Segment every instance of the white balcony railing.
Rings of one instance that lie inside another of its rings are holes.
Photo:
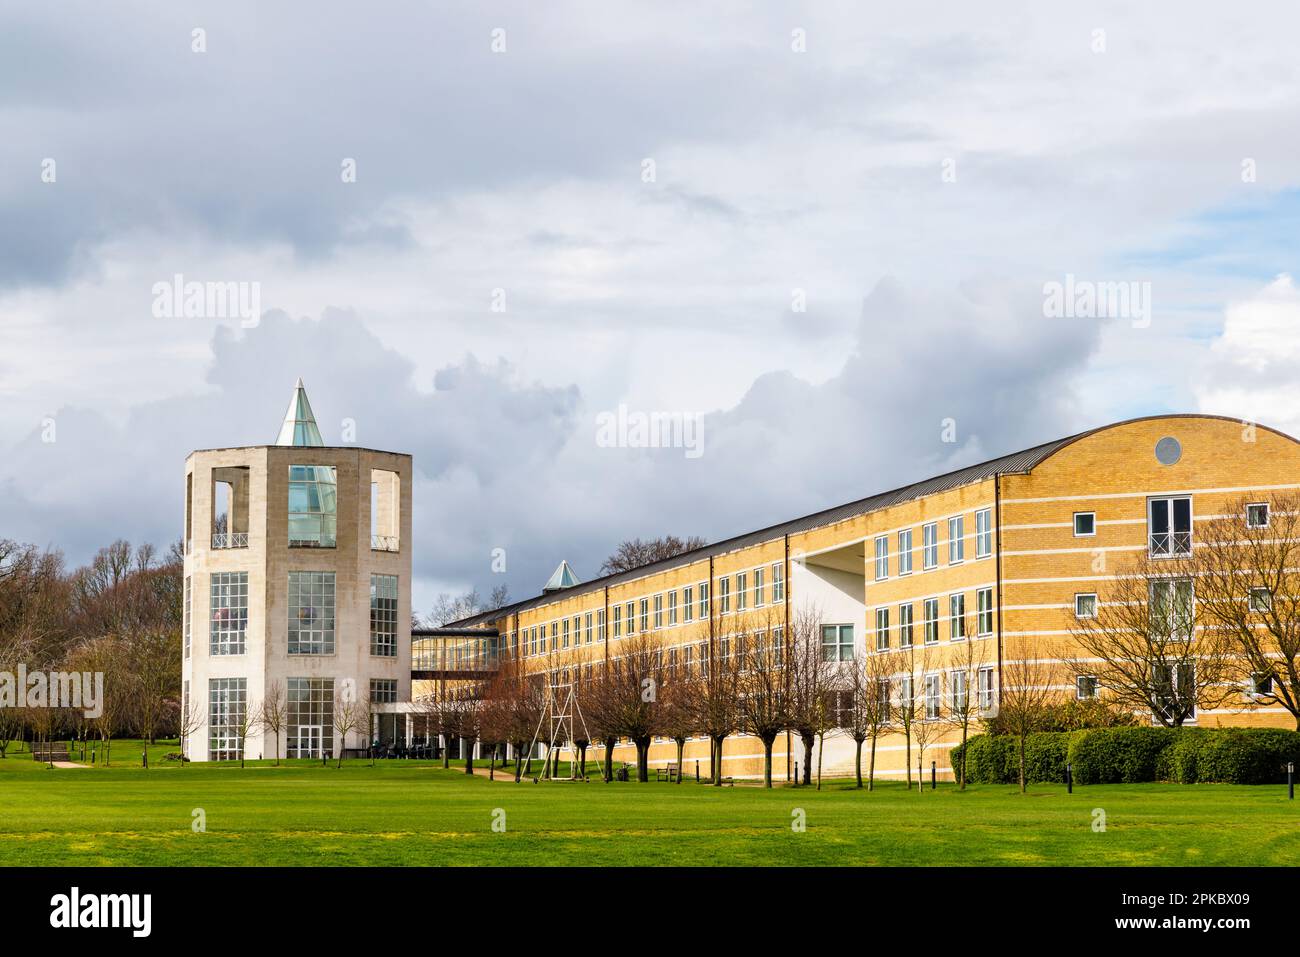
[[[371,550],[378,551],[396,552],[400,550],[400,542],[398,536],[380,536],[376,535],[371,537]]]
[[[221,549],[244,548],[248,547],[248,532],[235,532],[233,533],[214,533],[212,537],[212,547],[214,550]]]
[[[1149,537],[1149,550],[1152,557],[1157,557],[1190,554],[1192,550],[1191,543],[1191,533],[1184,531],[1176,532],[1152,533]]]

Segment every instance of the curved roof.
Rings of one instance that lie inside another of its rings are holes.
[[[1193,413],[1170,414],[1143,416],[1101,426],[891,490],[697,548],[673,557],[595,579],[557,593],[546,593],[454,622],[450,626],[469,627],[500,619],[504,616],[719,555],[788,535],[832,524],[918,498],[989,479],[1001,474],[1025,474],[1063,448],[1096,433],[1136,423],[1158,419],[1201,418],[1241,423],[1240,419],[1224,416]],[[1257,427],[1295,441],[1293,437],[1259,424]]]

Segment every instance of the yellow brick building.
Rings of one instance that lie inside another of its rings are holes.
[[[451,624],[497,637],[502,653],[520,655],[528,668],[562,673],[616,657],[628,634],[652,633],[678,667],[698,667],[699,655],[724,634],[785,627],[800,610],[814,607],[823,627],[823,648],[831,657],[868,656],[910,646],[925,662],[911,689],[918,701],[949,694],[952,661],[982,659],[982,672],[967,692],[990,711],[995,708],[1010,648],[1058,648],[1107,577],[1142,551],[1195,542],[1195,521],[1222,514],[1229,503],[1300,487],[1300,447],[1294,439],[1262,426],[1207,415],[1169,415],[1136,419],[1096,429],[720,542],[650,565],[547,593]],[[723,774],[744,777],[761,775],[763,750],[757,740],[736,734],[724,745]],[[1281,708],[1251,707],[1201,711],[1197,723],[1294,725]],[[854,746],[842,732],[833,732],[820,757],[824,774],[844,774],[852,769]],[[902,777],[909,744],[893,733],[878,744],[877,775]],[[786,777],[808,758],[798,740],[781,735],[775,746],[775,776]],[[709,742],[701,737],[686,746],[685,774],[708,773]],[[941,775],[948,772],[948,749],[959,739],[948,730],[930,748]],[[676,746],[657,740],[650,752],[651,767],[676,761]],[[616,761],[634,761],[634,747],[625,743],[614,752]],[[1085,696],[1090,689],[1075,684],[1061,692]]]

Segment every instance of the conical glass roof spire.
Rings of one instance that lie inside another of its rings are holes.
[[[323,447],[324,443],[306,394],[302,379],[299,376],[281,428],[275,444],[279,446],[308,446]]]
[[[543,589],[543,593],[562,590],[582,583],[574,573],[566,560],[563,559]]]

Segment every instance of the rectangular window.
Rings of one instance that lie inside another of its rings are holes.
[[[209,678],[209,759],[215,761],[240,759],[242,748],[241,731],[246,722],[247,695],[245,678]]]
[[[887,678],[880,678],[876,687],[877,693],[876,708],[882,722],[888,722],[891,718],[891,681]]]
[[[940,716],[940,701],[941,689],[940,676],[936,674],[925,675],[925,716],[927,720],[937,720]]]
[[[964,516],[955,516],[948,519],[948,560],[949,564],[959,563],[964,560]]]
[[[950,692],[949,697],[951,709],[958,715],[964,714],[968,706],[967,674],[963,671],[954,671],[949,674],[949,684]]]
[[[877,651],[887,650],[890,646],[889,632],[890,628],[888,608],[877,608],[875,612],[875,646]]]
[[[550,651],[556,651],[559,647],[559,625],[558,621],[553,621],[550,625]]]
[[[994,671],[992,667],[980,668],[978,675],[978,704],[980,711],[986,713],[992,710],[994,698]]]
[[[722,577],[718,579],[719,587],[720,613],[725,614],[730,612],[730,579],[726,577]]]
[[[853,657],[853,626],[848,624],[822,625],[822,648],[824,661],[850,661]]]
[[[1159,640],[1189,640],[1194,628],[1194,602],[1193,585],[1190,579],[1151,581],[1149,588],[1149,624],[1152,638]]]
[[[290,465],[288,489],[288,543],[290,547],[336,547],[337,485],[336,470],[333,466],[310,465]]]
[[[323,758],[332,756],[334,704],[334,678],[289,678],[287,682],[286,753],[289,758]]]
[[[910,603],[899,604],[899,625],[900,647],[909,648],[913,645],[914,635],[914,606]]]
[[[753,597],[755,607],[759,607],[765,604],[764,569],[760,567],[754,570],[754,588]]]
[[[615,604],[612,609],[613,615],[612,623],[613,631],[613,637],[617,638],[621,637],[622,631],[622,623],[621,606]]]
[[[190,657],[191,649],[192,607],[191,578],[187,575],[184,579],[183,592],[183,655],[186,660]]]
[[[653,595],[654,621],[654,626],[655,630],[662,629],[664,625],[663,602],[663,593]]]
[[[677,624],[678,616],[678,595],[676,590],[667,593],[668,606],[667,615],[667,622],[669,626],[673,626]]]
[[[912,529],[906,529],[898,533],[898,556],[897,560],[898,572],[899,576],[911,573],[913,560],[912,551]]]
[[[584,643],[589,644],[593,641],[593,636],[594,614],[591,612],[586,612],[584,618]]]
[[[785,597],[784,592],[784,567],[780,563],[771,565],[772,575],[773,601],[778,603],[784,601]]]
[[[606,612],[603,608],[596,612],[597,618],[597,641],[602,642],[606,641]]]
[[[710,587],[710,583],[706,581],[699,584],[698,616],[702,621],[709,617]]]
[[[1081,675],[1076,677],[1076,696],[1078,700],[1090,700],[1097,698],[1098,679],[1094,676],[1085,676]]]
[[[1272,673],[1253,672],[1250,677],[1250,693],[1252,697],[1270,697],[1274,695],[1274,677]]]
[[[993,589],[989,587],[977,589],[977,637],[986,637],[993,634],[994,626],[993,599]]]
[[[926,598],[923,603],[923,634],[925,644],[932,644],[939,641],[939,628],[938,624],[939,612],[939,602],[937,598]]]
[[[874,551],[875,563],[874,572],[875,580],[880,581],[888,578],[888,536],[877,536],[874,542]]]
[[[375,704],[396,704],[398,696],[397,679],[370,679],[370,703]]]
[[[992,529],[992,513],[990,509],[986,508],[976,511],[976,558],[982,558],[989,557],[992,553],[992,544],[993,540]]]
[[[288,572],[288,654],[333,654],[335,649],[335,572]]]
[[[1073,515],[1073,533],[1075,537],[1090,537],[1095,535],[1096,527],[1095,512],[1075,512]]]
[[[210,577],[211,614],[209,640],[211,655],[240,655],[245,653],[248,616],[248,576],[246,572],[214,573]]]
[[[1192,548],[1191,540],[1192,520],[1191,498],[1187,496],[1153,498],[1148,501],[1148,518],[1149,550],[1152,557],[1166,557],[1191,554]]]
[[[950,595],[950,640],[959,640],[966,638],[965,603],[964,592]]]
[[[692,621],[694,617],[694,590],[693,586],[685,586],[682,590],[682,607],[683,619],[686,623]]]
[[[1272,595],[1270,591],[1267,587],[1255,587],[1250,589],[1249,594],[1249,607],[1251,611],[1261,613],[1271,611]]]
[[[625,604],[625,609],[626,631],[629,636],[635,633],[635,602],[630,601]]]
[[[923,524],[923,569],[932,569],[938,566],[938,554],[937,523],[932,523]]]
[[[1270,517],[1268,503],[1253,503],[1246,506],[1246,523],[1248,528],[1266,528],[1269,524]]]
[[[570,643],[570,625],[569,620],[566,618],[562,620],[562,639],[561,648],[568,648]]]
[[[643,598],[639,600],[639,630],[644,633],[649,630],[649,598]]]
[[[1173,720],[1194,718],[1196,711],[1196,694],[1194,665],[1190,662],[1173,665],[1154,665],[1153,672],[1156,706],[1167,718]]]
[[[1076,619],[1092,619],[1096,617],[1097,613],[1097,597],[1096,593],[1076,593],[1074,601],[1074,611]]]
[[[376,656],[395,657],[397,653],[397,627],[398,581],[397,576],[373,574],[370,577],[370,653]]]
[[[736,574],[736,602],[738,611],[744,611],[747,603],[747,573],[741,573]]]

